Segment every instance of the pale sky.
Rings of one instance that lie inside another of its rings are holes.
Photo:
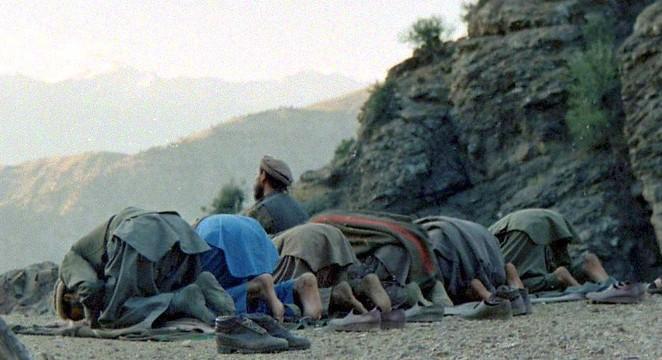
[[[441,15],[456,27],[456,37],[466,32],[460,20],[462,0],[330,0],[254,1],[242,0],[226,1],[160,0],[106,1],[84,0],[1,0],[0,5],[0,74],[19,74],[46,81],[56,81],[93,75],[126,66],[154,73],[163,77],[216,77],[231,81],[276,79],[302,71],[337,73],[362,81],[370,82],[383,78],[387,69],[411,55],[411,49],[398,41],[398,34],[419,17]]]

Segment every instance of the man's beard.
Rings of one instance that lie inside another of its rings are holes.
[[[263,199],[264,197],[264,186],[262,186],[262,184],[258,182],[256,182],[254,186],[254,197],[255,201],[259,201]]]

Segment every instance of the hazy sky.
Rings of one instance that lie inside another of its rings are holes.
[[[339,73],[364,82],[383,78],[386,70],[411,55],[411,49],[398,41],[398,34],[416,19],[434,14],[442,15],[457,27],[457,35],[465,32],[459,20],[462,0],[405,0],[263,1],[234,0],[230,1],[110,0],[2,0],[0,4],[0,74],[21,74],[38,79],[50,81],[81,77],[108,71],[119,66],[129,66],[140,70],[154,72],[163,77],[193,77],[210,76],[236,81],[279,78],[302,71],[312,70],[327,73]]]

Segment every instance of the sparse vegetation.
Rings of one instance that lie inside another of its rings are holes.
[[[371,95],[364,104],[358,119],[362,126],[363,130],[368,129],[376,124],[385,122],[393,117],[393,115],[397,110],[397,104],[394,98],[395,90],[395,83],[388,79],[384,82],[375,84],[370,91]]]
[[[599,148],[609,145],[612,137],[620,132],[618,111],[615,107],[620,108],[618,101],[613,95],[620,87],[618,72],[613,50],[614,36],[610,22],[602,18],[591,18],[584,27],[583,34],[585,45],[584,50],[573,55],[567,62],[572,83],[569,89],[568,102],[568,109],[565,119],[571,135],[577,144],[585,148]]]
[[[354,138],[346,138],[348,139],[343,139],[336,149],[335,149],[333,162],[337,162],[348,157],[352,148],[355,143],[356,142]]]
[[[447,39],[452,34],[454,29],[439,16],[432,16],[427,18],[421,18],[414,22],[407,30],[400,34],[400,41],[409,44],[413,47],[418,49],[423,48],[434,48],[441,44],[442,40]]]
[[[240,186],[231,181],[230,183],[223,185],[217,196],[213,200],[209,208],[203,206],[201,209],[209,214],[235,214],[241,211],[245,199],[245,195]]]

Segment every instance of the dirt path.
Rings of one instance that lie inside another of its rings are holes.
[[[638,305],[592,305],[581,302],[534,306],[534,315],[515,318],[509,321],[470,321],[446,317],[443,322],[428,325],[410,324],[404,329],[370,333],[334,333],[321,328],[301,331],[313,341],[312,349],[306,351],[254,356],[259,359],[323,359],[327,358],[362,359],[409,359],[413,358],[488,359],[662,359],[662,296],[655,296]],[[239,356],[216,355],[214,341],[191,341],[175,343],[146,343],[49,337],[19,336],[33,353],[48,353],[59,359],[196,359],[247,358]],[[53,320],[47,317],[34,318],[12,315],[4,318],[10,324],[46,323]]]

